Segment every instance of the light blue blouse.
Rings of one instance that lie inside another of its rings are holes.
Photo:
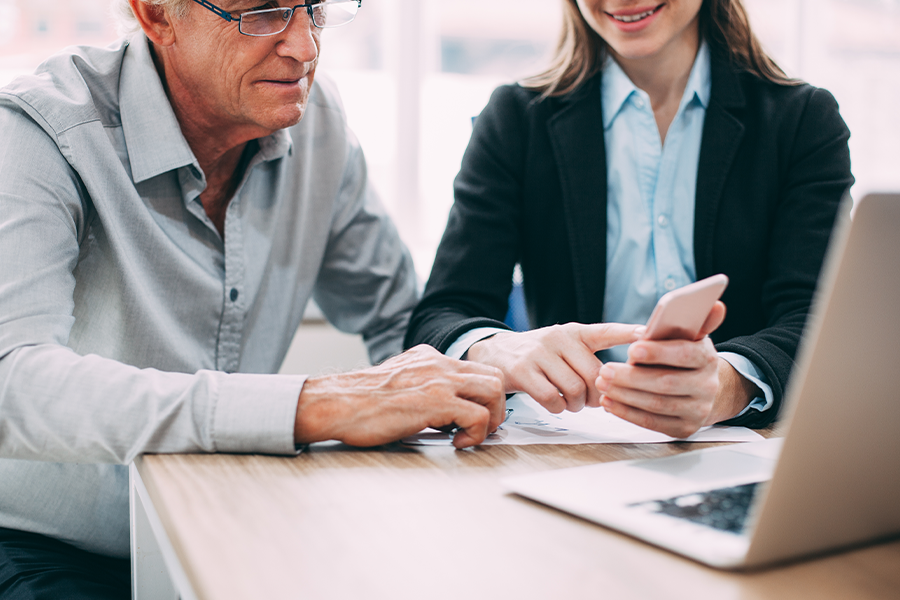
[[[704,43],[698,54],[677,112],[662,144],[649,95],[634,85],[618,64],[610,58],[605,65],[601,88],[604,132],[607,161],[607,265],[604,322],[645,323],[662,294],[696,281],[693,247],[694,215],[696,183],[703,127],[711,90],[709,50]],[[627,358],[627,345],[603,352],[604,359],[624,362]]]
[[[708,45],[704,42],[699,49],[677,112],[662,143],[649,95],[634,84],[612,58],[607,59],[601,85],[604,134],[607,162],[607,266],[604,315],[605,322],[646,323],[658,299],[667,292],[697,280],[693,244],[696,185],[704,122],[712,88],[711,59]],[[763,411],[772,404],[772,393],[761,372],[751,360],[734,353],[720,353],[732,366],[762,389],[765,397],[755,399],[751,406]],[[624,362],[627,358],[627,345],[600,352],[602,360]]]

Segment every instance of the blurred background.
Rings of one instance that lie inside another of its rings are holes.
[[[355,22],[324,33],[320,72],[328,73],[340,87],[351,125],[360,140],[368,160],[372,179],[414,256],[420,279],[427,278],[452,200],[452,183],[471,132],[471,118],[480,112],[495,87],[539,71],[558,37],[562,0],[365,0]],[[856,199],[873,190],[900,190],[900,8],[900,0],[744,0],[755,30],[766,49],[787,73],[833,92],[852,134],[850,145],[856,184],[851,192]],[[0,0],[0,86],[35,67],[48,55],[69,44],[106,44],[118,37],[110,11],[110,0]],[[359,352],[336,367],[352,366],[360,361]]]

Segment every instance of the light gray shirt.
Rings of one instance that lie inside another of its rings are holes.
[[[34,75],[20,78],[0,91],[0,384],[0,526],[44,533],[88,550],[115,556],[128,555],[127,463],[141,453],[194,452],[294,453],[293,428],[303,377],[270,375],[278,370],[311,296],[338,329],[363,334],[373,363],[399,352],[417,289],[412,260],[367,182],[364,158],[347,126],[338,95],[319,74],[304,117],[297,126],[251,143],[248,167],[227,210],[223,240],[199,203],[206,179],[182,133],[154,65],[146,38],[141,34],[106,48],[72,48],[47,60]]]

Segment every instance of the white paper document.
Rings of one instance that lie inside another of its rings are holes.
[[[484,445],[574,444],[603,443],[662,443],[678,441],[699,442],[736,442],[755,441],[764,439],[759,433],[743,427],[714,426],[704,428],[688,438],[681,440],[637,426],[599,408],[586,408],[577,413],[567,412],[552,414],[526,394],[516,394],[507,401],[507,418],[497,431],[485,440]],[[403,443],[413,445],[450,445],[453,434],[427,429],[403,439]]]

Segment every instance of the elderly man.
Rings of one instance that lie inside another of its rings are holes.
[[[501,423],[503,393],[498,371],[418,348],[360,372],[311,378],[274,375],[311,296],[338,328],[363,334],[374,364],[400,351],[407,320],[417,298],[412,260],[368,184],[361,150],[349,131],[334,87],[315,76],[322,28],[352,21],[361,0],[329,0],[300,6],[225,0],[218,7],[203,0],[122,0],[137,33],[112,47],[69,49],[0,91],[0,451],[0,598],[125,598],[129,596],[127,462],[144,452],[250,452],[292,454],[304,443],[332,439],[359,446],[386,443],[429,426],[458,426],[457,447],[476,445]]]

